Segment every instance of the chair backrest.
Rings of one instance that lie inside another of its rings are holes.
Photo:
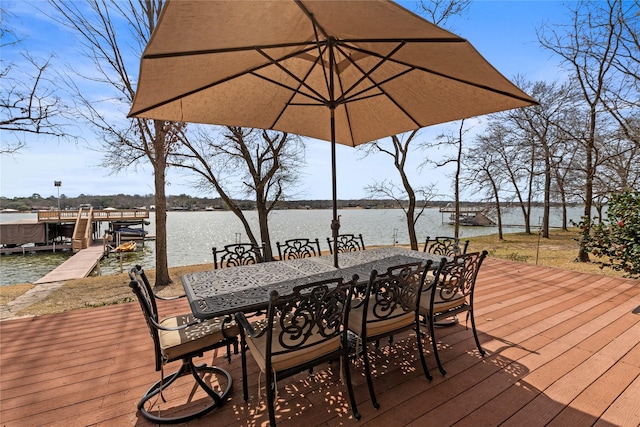
[[[423,250],[423,252],[426,252],[438,255],[449,256],[451,257],[462,254],[466,254],[469,242],[469,240],[465,240],[461,245],[460,239],[455,237],[449,237],[441,236],[433,238],[427,236]]]
[[[140,305],[148,328],[154,344],[155,360],[155,366],[157,372],[162,368],[162,356],[158,331],[156,326],[159,321],[159,316],[155,297],[149,282],[141,266],[137,265],[128,271],[130,280],[129,285],[136,296]]]
[[[432,299],[444,302],[459,297],[459,295],[469,296],[472,303],[476,279],[481,266],[488,253],[487,251],[482,251],[455,256],[452,260],[448,261],[443,258],[441,265],[437,271],[433,282],[436,286],[432,290],[439,297]]]
[[[388,268],[387,272],[379,275],[376,269],[372,271],[366,290],[359,303],[353,307],[362,306],[363,313],[361,330],[367,335],[366,331],[371,328],[366,325],[383,321],[393,323],[394,319],[404,316],[410,313],[414,314],[413,320],[417,321],[419,314],[420,298],[427,271],[431,268],[432,261],[428,260],[425,266],[420,262],[411,263],[399,265]]]
[[[271,291],[265,329],[267,333],[266,349],[267,347],[266,368],[270,372],[272,358],[303,349],[307,352],[313,353],[313,348],[319,349],[326,345],[328,341],[337,339],[346,341],[346,308],[350,299],[357,276],[345,283],[341,278],[333,278],[303,285],[296,286],[290,294],[281,296],[275,290]]]
[[[214,263],[214,269],[253,264],[263,262],[264,259],[261,246],[257,246],[251,243],[238,243],[226,245],[221,249],[214,247],[212,248]]]
[[[363,250],[366,250],[363,240],[362,234],[357,235],[351,234],[343,234],[338,236],[336,240],[337,244],[337,252],[340,253]],[[333,238],[327,238],[327,242],[329,247],[330,253],[333,254]]]
[[[318,238],[312,240],[304,238],[298,239],[290,239],[285,241],[284,243],[276,242],[279,258],[279,260],[305,258],[315,256],[321,256],[320,244]]]

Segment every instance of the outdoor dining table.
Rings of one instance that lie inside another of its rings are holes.
[[[268,308],[269,294],[273,289],[282,294],[290,293],[295,286],[322,280],[340,277],[348,281],[357,273],[360,283],[366,283],[372,270],[385,273],[388,267],[419,261],[433,260],[432,268],[437,268],[443,256],[394,247],[340,253],[338,269],[333,266],[333,256],[326,256],[294,259],[231,267],[187,274],[180,277],[194,316],[201,319],[207,319],[242,312],[249,313]]]

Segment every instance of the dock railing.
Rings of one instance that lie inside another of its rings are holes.
[[[133,220],[149,218],[149,210],[129,209],[117,209],[115,210],[93,210],[91,221],[104,221],[127,220]],[[84,212],[85,214],[90,211],[79,209],[81,210],[70,210],[38,211],[38,222],[49,222],[53,221],[57,222],[64,221],[75,222],[78,218],[80,212]]]
[[[93,224],[102,221],[140,221],[149,217],[149,210],[131,209],[117,209],[95,210],[93,208],[85,209],[81,208],[77,210],[70,210],[38,211],[38,222],[54,223],[71,222],[75,223],[72,239],[72,249],[74,253],[91,246],[92,238]]]

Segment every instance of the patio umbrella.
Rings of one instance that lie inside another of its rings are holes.
[[[210,1],[168,0],[142,56],[137,90],[129,117],[271,129],[331,141],[333,206],[332,235],[335,243],[338,232],[335,144],[356,145],[426,126],[535,104],[534,100],[506,79],[478,53],[468,41],[434,25],[391,1],[385,0],[357,1],[278,0],[270,1]],[[339,265],[334,242],[334,265]]]

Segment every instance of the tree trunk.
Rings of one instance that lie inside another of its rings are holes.
[[[593,179],[595,172],[593,157],[595,147],[596,121],[597,112],[594,105],[592,105],[590,115],[590,126],[588,140],[586,144],[586,169],[585,196],[585,207],[584,214],[586,225],[583,230],[582,237],[580,244],[578,255],[578,262],[590,262],[589,254],[585,245],[590,233],[591,223],[591,215],[593,199]]]
[[[273,255],[271,246],[270,241],[270,235],[268,221],[268,210],[264,207],[264,203],[260,204],[259,202],[257,211],[259,226],[260,230],[261,242],[265,244],[264,251],[264,261],[273,261]]]
[[[552,178],[551,169],[550,154],[548,148],[545,143],[545,171],[544,175],[545,179],[544,188],[544,209],[543,214],[542,233],[542,237],[549,238],[550,209],[551,187],[551,182]]]
[[[155,217],[156,237],[155,244],[156,260],[155,283],[155,287],[169,285],[172,281],[168,271],[167,248],[167,236],[166,219],[167,219],[165,186],[166,180],[165,176],[167,167],[165,153],[165,133],[163,129],[163,123],[160,121],[155,121],[156,133],[155,131],[154,148],[155,154],[153,163],[154,173],[155,202],[156,206]]]
[[[415,195],[413,195],[413,203],[410,199],[408,208],[405,213],[408,227],[408,231],[410,244],[412,250],[418,250],[418,241],[415,229],[415,220],[414,216],[415,212]]]
[[[562,231],[568,231],[567,205],[566,194],[564,187],[564,183],[556,176],[556,179],[561,199],[562,219]]]
[[[464,123],[464,120],[462,120],[459,128],[458,151],[457,153],[456,168],[454,185],[455,207],[454,236],[455,238],[459,238],[460,218],[460,193],[459,195],[461,165],[462,151],[462,139]]]
[[[499,197],[497,185],[493,179],[491,179],[491,182],[495,198],[497,214],[497,219],[498,233],[499,239],[500,241],[504,240],[503,233],[500,202]]]

